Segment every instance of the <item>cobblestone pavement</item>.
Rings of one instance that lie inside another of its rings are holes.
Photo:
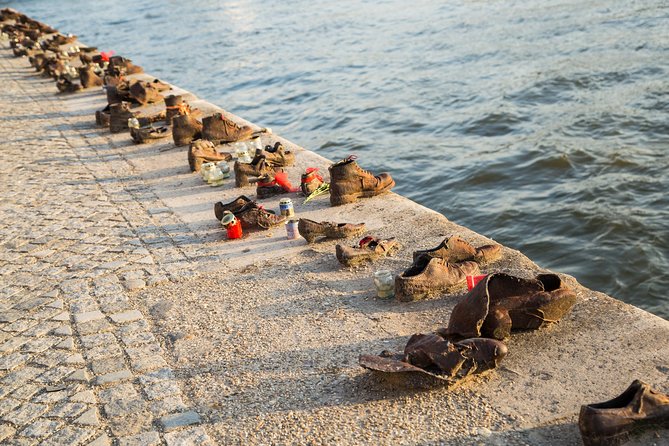
[[[29,70],[27,59],[14,59],[4,47],[0,52],[0,173],[0,408],[0,443],[10,445],[80,445],[211,444],[198,414],[191,409],[170,368],[144,314],[133,305],[131,294],[138,289],[192,276],[195,263],[204,256],[195,238],[155,195],[112,144],[111,139],[91,126],[92,115],[84,125],[81,117],[65,114],[52,84]]]

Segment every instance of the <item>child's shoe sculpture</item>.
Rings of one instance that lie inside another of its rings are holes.
[[[388,191],[396,184],[388,173],[382,173],[376,176],[371,173],[360,168],[355,160],[354,155],[329,167],[330,175],[330,201],[332,206],[337,206],[357,201],[358,198],[365,197],[372,197]]]

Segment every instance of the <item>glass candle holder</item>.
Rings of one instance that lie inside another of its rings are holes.
[[[391,270],[379,270],[374,273],[373,277],[373,281],[377,291],[377,297],[382,298],[390,298],[394,297],[394,279]]]

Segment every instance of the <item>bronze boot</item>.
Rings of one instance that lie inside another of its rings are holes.
[[[250,139],[253,133],[251,126],[241,126],[231,120],[226,118],[220,113],[216,113],[202,119],[202,125],[203,123],[202,137],[217,144]]]
[[[78,70],[81,84],[83,88],[88,88],[96,86],[103,86],[103,81],[101,77],[97,75],[91,66],[86,66],[84,67],[79,67]]]
[[[409,268],[395,278],[395,294],[398,300],[406,302],[420,299],[443,292],[466,283],[466,275],[479,275],[480,271],[477,263],[473,261],[465,261],[457,263],[450,263],[443,259],[424,256],[420,256]]]
[[[232,158],[232,154],[224,152],[220,153],[216,150],[214,144],[206,140],[199,139],[190,143],[188,153],[188,160],[191,171],[195,172],[199,172],[203,163],[208,162],[230,161]]]
[[[266,164],[264,157],[255,157],[253,161],[248,164],[235,161],[234,165],[235,181],[236,187],[245,187],[250,185],[249,177],[260,177],[264,175],[274,173],[274,169]]]
[[[247,204],[253,201],[247,197],[243,195],[237,198],[231,202],[227,203],[219,202],[215,203],[214,207],[214,211],[216,218],[220,221],[223,217],[224,211],[229,211],[234,214],[239,212]]]
[[[164,101],[166,106],[166,123],[171,126],[172,120],[175,116],[181,115],[188,114],[189,109],[188,105],[181,95],[170,95],[165,97]]]
[[[645,429],[660,428],[669,429],[669,395],[655,391],[647,384],[639,380],[635,380],[622,394],[608,401],[582,406],[579,415],[579,426],[584,446],[603,446],[618,445],[630,439],[631,434],[640,433]]]
[[[554,274],[539,274],[533,279],[520,278],[504,273],[495,273],[489,275],[482,280],[456,304],[451,314],[448,326],[444,331],[445,335],[465,338],[482,336],[501,340],[510,336],[512,330],[525,329],[537,329],[559,320],[570,311],[576,301],[576,293],[562,284],[560,277]]]
[[[371,173],[360,168],[355,160],[355,157],[350,157],[329,167],[330,175],[330,201],[332,206],[337,206],[357,201],[358,198],[365,197],[372,197],[388,191],[396,184],[388,173],[382,173],[376,176]]]
[[[189,144],[194,140],[200,138],[202,129],[202,124],[191,116],[189,115],[180,115],[182,116],[177,116],[172,119],[172,133],[174,142],[176,146],[184,146]]]
[[[265,156],[266,162],[270,165],[276,167],[286,167],[293,166],[295,161],[295,154],[290,151],[286,151],[284,147],[280,142],[276,142],[274,146],[267,146],[259,153],[255,154]]]
[[[119,133],[128,129],[128,119],[137,117],[139,113],[130,111],[130,104],[127,102],[119,102],[121,103],[116,103],[109,106],[110,114],[110,131],[113,133]]]

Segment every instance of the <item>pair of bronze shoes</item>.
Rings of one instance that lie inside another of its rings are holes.
[[[476,275],[480,274],[479,264],[491,262],[501,257],[501,245],[486,245],[476,248],[458,236],[453,236],[445,239],[434,249],[414,251],[413,256],[414,261],[410,267],[395,278],[395,294],[398,300],[407,302],[424,298],[463,285],[468,275]]]
[[[285,222],[286,217],[264,209],[255,202],[247,197],[243,195],[228,203],[218,202],[214,204],[214,211],[216,218],[220,221],[223,217],[226,211],[232,212],[240,221],[242,228],[247,230],[252,229],[269,229]]]
[[[408,387],[425,387],[435,385],[451,385],[462,380],[470,375],[479,374],[496,368],[506,355],[508,350],[505,344],[497,340],[481,338],[474,338],[453,342],[436,333],[429,334],[415,334],[410,338],[405,347],[403,353],[393,353],[385,351],[378,355],[361,355],[358,362],[363,368],[373,371],[392,384]]]

